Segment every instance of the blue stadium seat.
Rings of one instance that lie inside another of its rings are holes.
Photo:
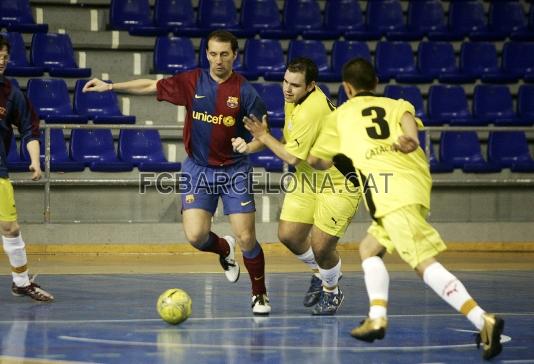
[[[284,29],[281,19],[276,0],[243,0],[241,6],[240,21],[241,25],[244,29],[249,31],[258,32],[262,38],[273,38],[277,39],[292,38],[297,35],[296,31],[291,31]]]
[[[510,168],[512,172],[534,172],[534,161],[530,155],[529,148],[526,136],[524,132],[490,132],[488,139],[488,160],[491,162],[499,165],[503,168]]]
[[[408,29],[415,32],[424,34],[431,40],[458,40],[462,38],[454,33],[448,31],[445,15],[441,0],[411,0],[408,9]]]
[[[136,119],[135,116],[124,116],[119,109],[117,97],[113,91],[101,92],[82,92],[82,90],[87,81],[88,80],[78,80],[75,85],[74,100],[74,108],[75,112],[81,115],[85,115],[96,124],[109,123],[134,124]]]
[[[241,27],[238,21],[237,10],[233,0],[200,0],[198,14],[198,24],[199,28],[211,30],[220,29],[224,29],[232,32],[236,37],[253,37],[256,31],[252,30],[248,30]]]
[[[434,85],[429,88],[428,102],[429,120],[429,125],[441,125],[447,123],[454,125],[482,125],[486,122],[482,120],[474,119],[469,109],[467,97],[462,86],[456,86]]]
[[[523,125],[528,124],[517,117],[513,107],[513,98],[507,86],[503,85],[477,85],[474,90],[473,103],[473,112],[476,119],[488,123],[493,123],[496,125]]]
[[[332,98],[332,96],[329,88],[326,84],[322,83],[318,83],[317,85],[325,95],[326,96],[330,99]]]
[[[49,33],[35,33],[32,38],[31,51],[30,57],[33,64],[37,66],[42,67],[53,77],[91,77],[91,68],[79,68],[74,59],[74,52],[70,38],[67,34]]]
[[[423,121],[424,125],[428,125],[428,118],[425,112],[424,106],[423,99],[420,89],[416,86],[386,85],[384,92],[384,96],[395,99],[403,99],[410,102],[414,107],[416,112],[416,116],[420,118]]]
[[[484,10],[484,6],[481,0],[466,0],[464,1],[451,1],[450,3],[448,15],[449,28],[451,32],[462,38],[473,35],[477,40],[496,40],[490,32],[488,32],[487,22],[487,18]]]
[[[466,132],[442,132],[440,140],[440,161],[451,164],[456,168],[461,168],[464,172],[473,173],[493,173],[500,172],[501,168],[498,164],[487,162],[482,156],[480,143],[477,136],[476,132],[472,131]]]
[[[491,30],[498,33],[502,33],[509,36],[515,32],[520,32],[526,30],[527,26],[527,19],[523,10],[522,5],[519,1],[511,0],[505,1],[494,1],[491,3],[488,16],[489,20],[489,26]]]
[[[250,155],[250,161],[254,167],[260,167],[264,168],[267,172],[282,172],[283,168],[284,162],[275,155],[269,148],[266,148],[261,151]],[[270,131],[273,136],[279,141],[282,137],[282,128],[272,128]]]
[[[518,93],[518,116],[522,121],[522,123],[533,125],[534,121],[534,85],[520,85]]]
[[[110,130],[104,129],[86,130],[88,129],[76,129],[71,132],[70,147],[70,155],[73,160],[83,163],[93,171],[106,172],[112,172],[131,171],[133,168],[133,163],[121,161],[117,158],[112,134]]]
[[[367,1],[366,18],[368,30],[376,32],[386,36],[388,40],[418,40],[423,37],[423,33],[409,30],[405,23],[401,5],[399,0],[383,0],[379,1]]]
[[[348,98],[344,90],[343,85],[340,85],[338,89],[338,92],[336,106],[338,107],[348,100]]]
[[[208,67],[209,69],[209,62],[206,55],[206,38],[202,38],[200,42],[199,51],[199,67],[207,69]],[[234,62],[233,67],[234,70],[239,72],[247,76],[243,71],[243,66],[241,60],[241,51]]]
[[[48,123],[72,123],[79,124],[89,122],[86,116],[75,114],[72,107],[67,86],[64,80],[60,79],[29,79],[27,86],[27,94],[40,118],[45,120]]]
[[[375,60],[375,65],[380,82],[386,83],[393,78],[399,82],[414,83],[425,83],[432,82],[432,77],[421,74],[417,71],[411,47],[409,43],[405,42],[379,42],[376,47]]]
[[[197,27],[197,18],[194,11],[191,0],[156,0],[154,11],[154,22],[156,27],[160,28],[166,32],[172,31],[175,35],[180,37],[185,36],[205,36],[209,30],[204,30]]]
[[[85,167],[83,163],[70,159],[68,153],[64,135],[62,129],[52,129],[50,136],[50,158],[51,156],[50,165],[50,170],[54,172],[72,172],[83,171]],[[45,143],[44,132],[42,132],[40,138],[40,161],[41,167],[44,171],[45,147]],[[26,145],[21,145],[20,152],[22,161],[30,161],[29,153],[28,153]]]
[[[326,29],[331,30],[340,34],[344,34],[346,38],[350,38],[355,30],[358,34],[366,29],[365,21],[360,8],[358,0],[331,0],[326,2],[324,19]]]
[[[259,83],[254,83],[252,84],[266,105],[268,114],[268,118],[270,127],[278,128],[283,127],[284,123],[285,114],[284,113],[284,99],[283,92],[282,88],[280,84],[270,83],[261,84]]]
[[[319,81],[334,81],[339,78],[339,77],[334,74],[330,68],[325,46],[320,40],[291,40],[288,49],[288,62],[297,57],[306,57],[312,59],[318,67],[319,73]]]
[[[534,42],[516,42],[512,41],[504,44],[503,51],[503,69],[506,73],[520,77],[528,81],[534,81]]]
[[[283,75],[286,66],[282,46],[278,40],[270,39],[248,39],[245,44],[244,49],[243,65],[248,74],[252,74],[256,77],[251,78],[256,79],[259,75],[265,76],[268,72],[271,77],[276,74],[275,79],[280,79]],[[266,77],[267,81],[270,77]]]
[[[476,78],[472,76],[460,73],[459,69],[457,65],[453,47],[449,42],[420,42],[418,48],[418,68],[421,74],[433,78],[445,83],[467,83],[474,82]]]
[[[109,20],[110,28],[114,30],[119,30],[128,31],[131,35],[146,36],[152,36],[163,35],[169,32],[169,28],[155,26],[151,13],[149,2],[148,0],[111,0],[109,15]]]
[[[454,168],[452,164],[444,162],[440,162],[437,158],[434,151],[434,147],[431,141],[429,145],[430,152],[430,156],[428,157],[428,161],[431,173],[448,173],[453,172]],[[420,146],[426,154],[425,147],[426,149],[425,133],[420,131],[418,134]]]
[[[307,39],[334,39],[339,36],[339,32],[331,29],[325,29],[323,25],[323,20],[320,8],[317,0],[286,0],[284,7],[284,28],[290,31],[300,34]]]
[[[497,51],[494,43],[486,42],[464,42],[461,47],[460,58],[460,68],[463,74],[478,78],[487,83],[512,83],[517,82],[518,77],[504,72],[499,65]]]
[[[48,24],[36,24],[33,18],[29,0],[2,0],[0,3],[0,28],[5,28],[10,32],[23,32],[25,33],[48,32]]]
[[[136,130],[128,129],[126,130],[121,130],[119,135],[118,150],[118,157],[123,161],[132,163],[140,171],[149,171],[160,172],[167,171],[172,172],[181,170],[181,164],[177,162],[169,162],[164,155],[163,148],[159,132],[156,130]]]
[[[7,157],[7,166],[9,172],[29,172],[29,161],[22,160],[19,153],[17,149],[17,144],[15,138],[13,134],[9,150]]]
[[[343,65],[349,60],[353,58],[363,58],[371,62],[371,57],[369,49],[366,42],[354,41],[347,41],[335,40],[332,50],[332,71],[334,75],[338,77],[336,81],[341,81],[341,74]]]
[[[195,50],[190,38],[186,37],[176,37],[160,36],[156,39],[154,51],[154,73],[173,74],[192,69],[197,67],[197,63],[195,57]]]
[[[3,73],[7,76],[16,76],[35,77],[42,76],[45,68],[31,65],[26,58],[26,52],[24,43],[21,33],[9,32],[7,33],[0,33],[1,35],[6,37],[10,44],[10,55],[7,67]]]

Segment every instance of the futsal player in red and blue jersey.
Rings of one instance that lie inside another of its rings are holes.
[[[140,79],[112,84],[96,79],[89,81],[84,88],[84,92],[91,91],[103,92],[112,90],[135,94],[157,94],[158,101],[166,101],[176,105],[184,105],[187,111],[183,132],[184,145],[188,156],[183,164],[182,175],[189,179],[188,188],[181,192],[184,230],[187,240],[197,249],[218,254],[228,281],[237,282],[241,269],[235,259],[235,245],[239,243],[252,285],[252,310],[255,315],[268,315],[271,310],[265,286],[265,264],[263,251],[255,236],[255,208],[254,197],[249,190],[252,168],[247,155],[263,148],[263,143],[252,139],[243,122],[243,116],[253,115],[260,117],[267,113],[265,105],[253,87],[240,74],[233,72],[233,64],[238,52],[237,38],[229,32],[219,30],[211,33],[208,37],[206,52],[210,70],[195,69],[159,80]],[[218,237],[211,229],[211,221],[220,197],[223,203],[224,214],[228,215],[234,236]],[[237,138],[242,138],[249,141],[246,146],[245,154],[233,150],[232,143]]]

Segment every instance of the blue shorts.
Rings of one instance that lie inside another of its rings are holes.
[[[252,167],[248,160],[241,161],[226,167],[216,167],[202,166],[196,163],[191,158],[186,158],[182,165],[181,179],[190,181],[182,185],[186,188],[181,188],[182,211],[193,208],[202,209],[214,214],[218,204],[219,197],[221,197],[223,204],[223,211],[225,215],[240,213],[247,213],[256,211],[255,206],[254,197],[250,190],[252,185]]]

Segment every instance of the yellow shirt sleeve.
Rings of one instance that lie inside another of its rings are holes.
[[[396,120],[402,120],[402,116],[403,116],[405,112],[408,112],[414,116],[418,129],[422,129],[425,127],[424,126],[421,119],[417,117],[416,118],[415,110],[414,106],[409,102],[402,99],[400,99],[396,102],[398,102],[397,109],[398,114],[396,116]]]
[[[285,148],[287,152],[302,160],[306,160],[315,140],[316,134],[316,128],[317,128],[315,120],[309,118],[305,110],[300,110],[292,121],[291,126],[287,132],[287,138]]]
[[[339,138],[337,126],[337,112],[335,111],[325,117],[321,122],[321,128],[317,138],[309,154],[324,160],[332,160],[333,157],[339,153],[340,146],[339,145]]]

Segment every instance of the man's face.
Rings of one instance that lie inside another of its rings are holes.
[[[7,47],[4,46],[0,51],[0,75],[4,75],[3,74],[7,66],[8,61],[9,57],[9,53],[8,52]]]
[[[228,42],[221,42],[215,39],[210,39],[208,43],[207,56],[210,66],[210,73],[216,76],[221,79],[225,79],[231,75],[233,67],[233,63],[237,56],[237,53],[234,53],[231,48],[231,44]]]
[[[298,72],[291,72],[287,69],[284,76],[283,85],[283,92],[285,101],[289,103],[297,103],[309,92],[315,87],[315,82],[312,81],[308,86],[305,82],[305,77],[304,73]]]

